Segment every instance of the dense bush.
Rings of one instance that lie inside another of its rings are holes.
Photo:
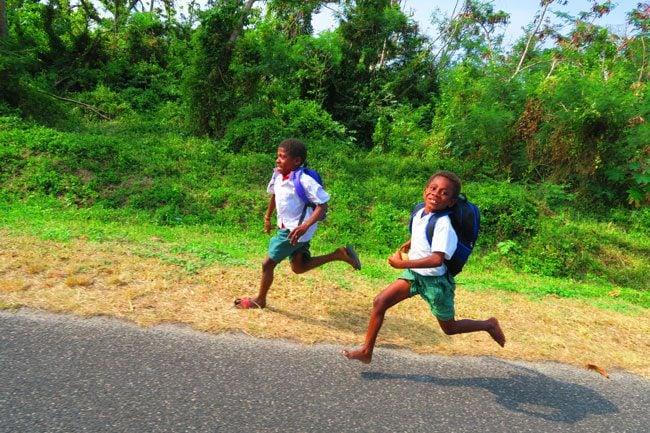
[[[319,241],[328,244],[353,243],[365,252],[387,255],[408,238],[408,220],[413,205],[422,200],[422,191],[432,173],[440,169],[454,169],[465,179],[463,190],[481,209],[483,219],[476,255],[523,272],[574,279],[602,278],[640,288],[648,288],[644,276],[648,271],[648,208],[632,211],[618,207],[608,215],[577,212],[579,200],[566,186],[549,183],[533,186],[512,182],[471,179],[471,171],[448,159],[407,157],[372,152],[350,154],[350,142],[315,142],[308,144],[310,164],[321,172],[332,198],[327,220],[321,224]],[[212,224],[258,231],[270,196],[264,191],[274,167],[275,150],[263,153],[233,153],[220,141],[179,136],[174,129],[165,130],[157,123],[123,122],[92,127],[78,133],[63,132],[25,123],[15,118],[0,118],[0,138],[5,144],[0,150],[0,178],[3,200],[51,196],[68,206],[130,207],[150,214],[152,221],[165,225]]]
[[[478,205],[481,211],[481,242],[491,245],[510,240],[528,239],[538,231],[540,218],[540,206],[530,189],[521,185],[504,182],[486,182],[471,185],[471,193],[468,198]]]

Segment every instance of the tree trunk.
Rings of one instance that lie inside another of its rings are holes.
[[[244,11],[241,16],[240,25],[234,29],[231,33],[228,43],[231,47],[243,32],[243,14],[250,12],[253,5],[257,0],[247,0],[244,6]]]
[[[0,38],[7,37],[8,35],[8,24],[6,10],[6,0],[0,0]]]
[[[542,0],[543,9],[540,14],[539,19],[534,30],[530,34],[524,49],[522,53],[518,64],[513,75],[509,78],[512,79],[520,72],[524,61],[530,48],[531,44],[539,29],[543,23],[545,15],[549,7],[553,2],[555,0]]]

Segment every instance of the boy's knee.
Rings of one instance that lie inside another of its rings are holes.
[[[453,320],[449,321],[444,321],[438,320],[442,331],[447,335],[453,335],[457,333],[457,329],[456,328],[455,323]]]
[[[297,274],[301,274],[307,271],[305,267],[305,263],[304,256],[303,254],[299,253],[290,261],[291,268],[293,272]]]
[[[266,258],[262,263],[262,270],[265,272],[269,271],[273,271],[276,265],[276,264],[272,259],[268,258]]]
[[[387,308],[387,304],[386,299],[380,295],[377,295],[373,300],[373,309],[381,311],[385,311]]]
[[[292,261],[291,264],[291,268],[293,272],[297,274],[301,274],[305,272],[306,271],[303,266],[302,262],[298,263],[297,263],[294,261]]]

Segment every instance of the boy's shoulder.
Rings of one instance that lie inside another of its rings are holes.
[[[293,172],[292,173],[292,179],[296,179],[297,181],[301,181],[304,179],[312,178],[317,183],[322,186],[324,185],[322,178],[319,173],[315,170],[307,167],[300,167]]]
[[[425,215],[423,214],[425,205],[424,202],[420,202],[413,207],[409,223],[409,232],[413,233],[413,223],[416,218],[426,221],[426,229],[424,233],[429,243],[432,241],[435,226],[438,226],[446,230],[451,230],[456,231],[453,225],[451,217],[453,211],[451,208]],[[437,225],[438,221],[440,221],[441,225]]]

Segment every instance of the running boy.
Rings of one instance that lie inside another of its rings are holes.
[[[402,245],[388,260],[390,265],[397,269],[405,269],[398,279],[382,291],[374,299],[364,345],[355,351],[342,350],[342,354],[349,359],[367,363],[371,362],[377,336],[382,325],[386,310],[406,299],[418,294],[427,301],[442,330],[448,335],[481,331],[486,331],[501,347],[505,345],[506,338],[496,318],[479,321],[466,319],[462,320],[455,320],[454,300],[455,286],[454,278],[446,271],[445,258],[450,259],[456,248],[457,236],[447,215],[437,219],[431,245],[427,239],[425,231],[430,213],[444,210],[454,205],[461,189],[461,181],[455,174],[447,171],[440,171],[431,177],[423,193],[425,208],[413,218],[411,239]],[[402,252],[408,252],[408,257],[402,258]]]
[[[267,295],[274,278],[274,269],[280,262],[289,256],[292,271],[300,274],[333,261],[345,261],[357,270],[361,268],[359,258],[352,246],[341,247],[326,255],[311,257],[309,248],[311,239],[317,228],[317,223],[325,213],[330,196],[317,181],[310,176],[303,173],[299,178],[308,199],[315,207],[306,206],[297,193],[291,177],[292,173],[306,162],[307,153],[305,145],[297,139],[286,139],[279,144],[276,161],[276,168],[267,188],[271,196],[266,214],[264,218],[265,232],[270,235],[271,227],[271,216],[277,209],[277,224],[279,229],[276,235],[271,238],[267,255],[262,264],[262,274],[259,291],[255,298],[247,297],[235,300],[235,307],[243,309],[265,307]]]

